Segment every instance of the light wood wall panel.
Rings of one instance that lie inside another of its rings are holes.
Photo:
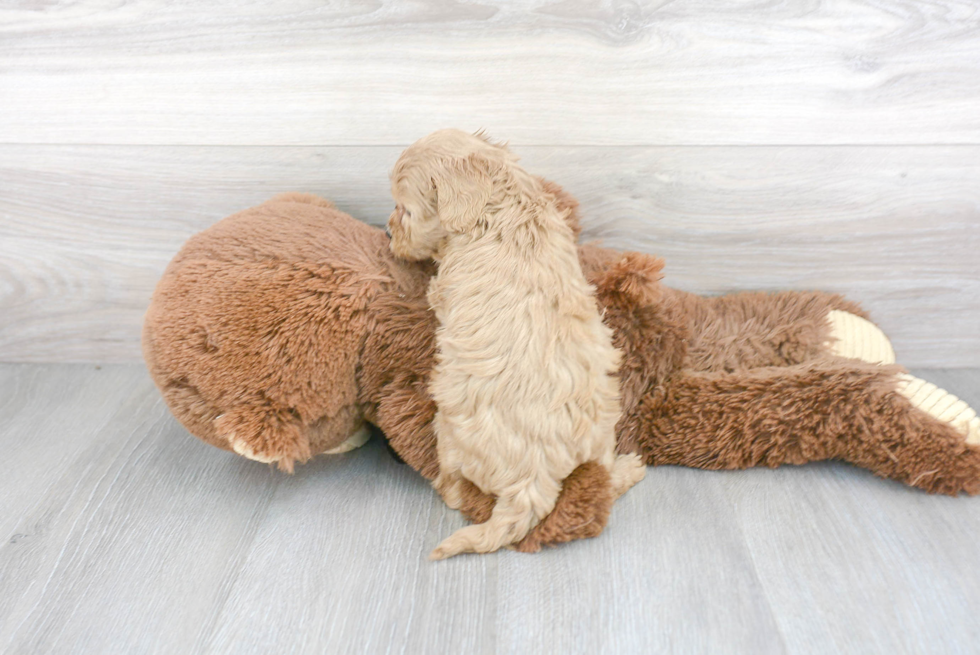
[[[390,2],[317,3],[301,0],[271,3],[173,3],[160,0],[4,2],[0,17],[0,143],[279,145],[404,145],[437,126],[485,127],[522,145],[980,144],[980,17],[975,0],[837,0],[633,2],[575,0]]]
[[[602,238],[607,245],[656,253],[667,258],[667,284],[711,294],[747,289],[823,289],[842,292],[864,303],[894,341],[901,361],[909,365],[978,366],[980,357],[980,146],[838,147],[515,147],[528,168],[561,182],[582,201],[586,238]],[[6,145],[0,153],[0,361],[137,361],[139,326],[155,282],[184,240],[222,217],[288,189],[317,192],[360,219],[380,225],[391,208],[386,177],[400,147],[210,147]]]

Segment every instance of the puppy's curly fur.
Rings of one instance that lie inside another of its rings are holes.
[[[397,204],[389,222],[392,252],[408,259],[436,258],[440,267],[428,290],[428,300],[440,324],[436,336],[438,355],[429,388],[438,408],[434,423],[440,470],[434,485],[450,507],[460,508],[466,480],[498,498],[489,521],[459,530],[433,550],[432,559],[441,559],[463,552],[489,552],[519,541],[554,508],[563,481],[580,464],[595,460],[609,471],[613,496],[619,496],[644,476],[644,465],[636,455],[616,455],[615,427],[621,411],[618,378],[620,354],[612,344],[612,331],[602,323],[593,289],[587,282],[579,262],[573,232],[552,194],[516,163],[518,159],[504,147],[458,130],[442,130],[417,141],[401,155],[392,173],[392,192]]]

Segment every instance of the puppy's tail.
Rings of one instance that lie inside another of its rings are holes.
[[[490,518],[485,523],[468,526],[459,530],[443,541],[430,555],[431,560],[442,560],[464,552],[488,553],[523,539],[539,521],[553,509],[560,492],[560,484],[533,479],[529,481],[523,481],[509,488],[498,497]]]

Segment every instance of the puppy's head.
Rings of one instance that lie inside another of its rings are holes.
[[[396,206],[388,222],[392,253],[404,258],[419,260],[436,255],[445,239],[451,235],[469,232],[475,229],[483,216],[501,172],[514,158],[505,147],[491,143],[480,135],[472,135],[452,128],[435,132],[419,140],[401,154],[391,174],[391,187]]]

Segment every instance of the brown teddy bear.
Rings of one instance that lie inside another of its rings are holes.
[[[323,199],[305,194],[286,194],[227,218],[191,238],[171,262],[156,289],[144,323],[143,346],[148,369],[174,414],[190,432],[210,444],[287,470],[317,454],[342,452],[365,443],[368,423],[379,427],[398,456],[428,479],[438,472],[432,421],[435,409],[426,389],[433,358],[435,322],[424,297],[434,264],[399,261],[390,253],[385,232],[351,218]],[[818,292],[746,293],[707,298],[661,286],[661,259],[584,244],[579,257],[624,357],[620,372],[624,412],[617,427],[619,451],[640,453],[649,465],[672,464],[711,469],[733,469],[840,459],[933,493],[980,493],[980,419],[963,401],[897,368],[889,342],[858,306],[838,296]],[[526,550],[601,533],[612,505],[605,468],[587,462],[566,478],[557,507],[516,548]],[[488,518],[494,500],[472,486],[463,513],[476,522]],[[549,182],[577,228],[577,203]]]

